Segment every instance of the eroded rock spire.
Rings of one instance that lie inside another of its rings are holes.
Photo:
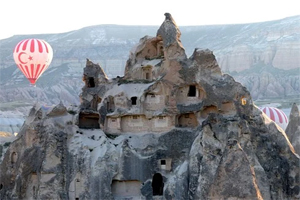
[[[289,117],[289,122],[287,127],[285,131],[289,139],[295,150],[298,155],[300,155],[300,113],[298,107],[296,103],[294,103],[291,110]]]
[[[158,36],[162,37],[163,41],[164,47],[167,47],[174,43],[176,43],[178,40],[180,43],[180,39],[181,33],[170,13],[165,13],[165,20],[160,27],[157,32],[157,36]]]

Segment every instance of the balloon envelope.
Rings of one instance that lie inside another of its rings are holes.
[[[51,47],[46,41],[38,39],[25,39],[18,43],[15,48],[14,51],[13,55],[15,62],[19,68],[26,77],[30,82],[30,83],[34,85],[38,79],[42,74],[49,66],[52,60],[53,56],[53,51]]]
[[[288,119],[285,113],[281,110],[274,107],[265,107],[261,109],[267,116],[277,124],[284,130],[285,130],[288,124]]]

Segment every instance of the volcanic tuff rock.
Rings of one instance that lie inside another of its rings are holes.
[[[10,145],[1,164],[0,183],[0,199],[134,199],[138,198],[147,199],[295,199],[300,198],[299,178],[300,174],[299,157],[294,151],[284,132],[280,129],[253,104],[249,91],[229,75],[222,73],[212,51],[205,49],[195,49],[191,57],[187,57],[180,41],[180,31],[169,13],[157,32],[156,37],[144,36],[138,45],[133,48],[127,61],[125,76],[108,79],[100,65],[87,60],[83,76],[84,85],[80,96],[81,106],[67,108],[61,103],[51,110],[45,111],[37,104],[32,109],[16,140]]]
[[[63,101],[65,105],[78,104],[78,95],[83,84],[80,80],[85,63],[87,57],[100,64],[110,78],[123,75],[126,62],[130,48],[138,43],[139,36],[147,34],[155,35],[158,28],[157,26],[131,26],[109,25],[98,25],[58,34],[32,35],[18,35],[0,41],[0,102],[11,102],[28,100],[31,108],[37,98],[45,104],[56,104]],[[182,34],[181,39],[187,55],[190,56],[193,52],[195,47],[207,48],[213,51],[223,72],[228,73],[250,90],[253,99],[284,99],[299,98],[300,88],[300,15],[283,19],[265,22],[246,24],[216,25],[204,26],[181,26],[180,30]],[[45,72],[39,80],[34,91],[29,85],[28,81],[16,66],[12,57],[13,50],[17,43],[29,37],[44,39],[54,48],[54,57],[50,67]],[[23,112],[25,117],[28,113],[29,109]]]
[[[289,123],[285,131],[295,150],[298,155],[300,155],[300,113],[296,103],[294,103],[291,110],[289,118]]]

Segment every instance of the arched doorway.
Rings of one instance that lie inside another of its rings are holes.
[[[164,184],[162,175],[159,173],[155,173],[153,176],[152,180],[152,184],[153,196],[155,196],[159,195],[159,196],[163,195],[163,190]]]

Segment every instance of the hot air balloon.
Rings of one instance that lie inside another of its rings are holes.
[[[288,119],[285,113],[281,110],[274,107],[264,107],[260,109],[272,120],[284,130],[285,130],[288,124]]]
[[[26,39],[24,40],[23,40],[17,44],[14,50],[13,56],[16,64],[32,85],[35,85],[36,82],[41,75],[49,66],[52,60],[53,56],[53,51],[51,47],[46,41],[38,39]]]

